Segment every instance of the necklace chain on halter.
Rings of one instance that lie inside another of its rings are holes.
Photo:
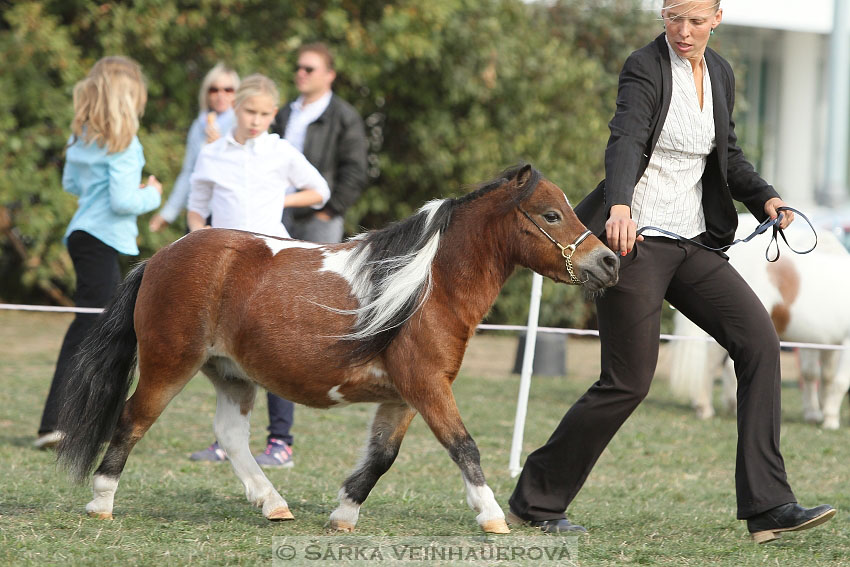
[[[571,258],[576,249],[586,238],[592,234],[589,229],[576,238],[574,242],[566,246],[561,244],[544,230],[525,210],[520,207],[519,208],[523,215],[527,218],[554,244],[559,248],[564,259],[566,269],[570,278],[570,283],[574,285],[581,285],[587,282],[587,279],[581,281],[575,274]]]
[[[724,252],[735,244],[748,242],[757,236],[772,228],[773,232],[765,253],[765,257],[768,262],[776,262],[780,255],[778,236],[780,236],[790,250],[798,254],[806,254],[812,252],[817,245],[817,233],[809,219],[800,211],[791,207],[784,206],[777,209],[779,213],[776,218],[764,220],[748,237],[736,239],[731,243],[717,248],[708,246],[670,231],[652,226],[645,226],[638,229],[636,235],[640,235],[647,230],[653,230],[679,240],[707,250]],[[808,250],[797,250],[789,244],[783,229],[779,226],[783,216],[781,210],[791,211],[805,220],[814,234],[814,243]],[[770,251],[775,244],[776,254],[771,260]]]

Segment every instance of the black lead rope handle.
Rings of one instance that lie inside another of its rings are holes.
[[[735,240],[731,243],[718,248],[710,247],[667,230],[652,226],[644,226],[637,230],[636,236],[640,235],[647,230],[653,230],[668,236],[710,251],[724,252],[734,245],[740,243],[746,243],[771,228],[773,229],[771,239],[765,252],[765,257],[768,262],[776,262],[780,256],[780,252],[777,235],[781,237],[790,250],[798,254],[807,254],[813,251],[817,245],[817,233],[808,217],[798,210],[791,207],[784,206],[777,209],[779,213],[777,217],[773,219],[769,218],[761,223],[750,235],[744,238]],[[778,226],[783,216],[781,211],[788,210],[798,215],[806,221],[814,234],[814,244],[808,250],[795,250],[788,242],[783,230]],[[770,256],[770,248],[775,245],[776,249],[776,255],[772,260]]]

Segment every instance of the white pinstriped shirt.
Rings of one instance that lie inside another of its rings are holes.
[[[715,131],[712,90],[707,66],[703,57],[703,105],[700,109],[691,63],[677,54],[668,43],[672,69],[672,96],[669,109],[661,133],[646,170],[635,188],[631,210],[632,217],[638,228],[645,226],[656,226],[688,238],[694,237],[705,231],[705,220],[702,205],[702,176],[706,166],[707,157],[715,147]],[[645,235],[661,235],[654,231],[645,231]]]

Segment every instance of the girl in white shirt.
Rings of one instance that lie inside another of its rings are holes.
[[[235,102],[236,126],[231,132],[202,149],[190,181],[191,185],[187,219],[190,231],[208,227],[205,220],[212,214],[212,226],[216,228],[231,228],[288,238],[289,234],[280,220],[285,206],[322,208],[330,196],[329,186],[319,172],[288,142],[277,135],[268,133],[269,127],[277,112],[279,93],[273,81],[260,74],[254,74],[244,80],[237,91]],[[295,192],[287,192],[291,186]]]

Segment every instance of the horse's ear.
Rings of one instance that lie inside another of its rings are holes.
[[[517,188],[521,188],[525,187],[528,182],[532,179],[532,168],[530,164],[526,164],[517,172],[515,180],[515,184]]]

